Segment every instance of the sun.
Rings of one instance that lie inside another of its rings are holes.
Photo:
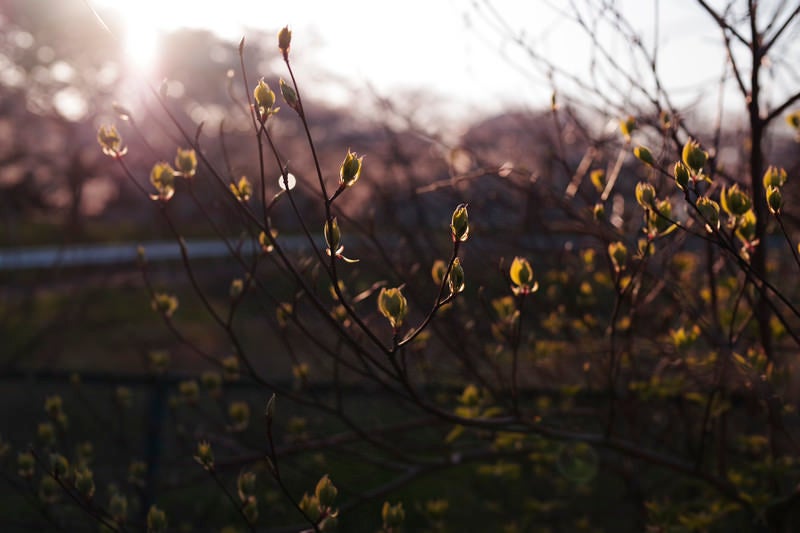
[[[151,0],[141,0],[137,2],[125,2],[102,0],[93,0],[90,4],[97,16],[106,27],[112,26],[120,30],[112,31],[121,44],[126,58],[130,61],[130,64],[139,70],[149,70],[154,64],[158,50],[160,35],[160,29],[156,26],[158,2]],[[107,24],[103,17],[105,13],[113,13],[115,24]]]

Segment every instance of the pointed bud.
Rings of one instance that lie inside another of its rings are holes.
[[[534,273],[532,268],[527,259],[520,257],[515,257],[509,269],[509,275],[513,284],[512,291],[516,294],[528,294],[538,290],[538,284],[534,279]]]
[[[469,224],[467,208],[467,204],[461,204],[456,207],[453,213],[451,220],[451,233],[453,238],[453,242],[465,242],[469,236]]]
[[[781,187],[787,182],[787,173],[785,169],[773,166],[769,166],[763,177],[763,184],[765,189],[770,186]]]
[[[387,318],[394,329],[398,328],[402,323],[408,311],[407,306],[407,300],[403,295],[400,288],[382,288],[378,296],[378,308],[382,315]]]
[[[254,99],[259,112],[259,115],[263,120],[273,112],[273,107],[275,103],[275,94],[264,81],[262,77],[254,90]]]
[[[461,292],[464,290],[465,284],[464,271],[459,258],[455,258],[448,276],[448,286],[451,294],[456,294]]]
[[[293,87],[288,84],[281,78],[279,81],[279,85],[282,96],[287,105],[299,113],[299,103],[297,94]]]
[[[706,229],[711,233],[714,229],[718,229],[720,225],[720,207],[718,203],[706,197],[699,197],[696,203],[696,207],[703,218],[706,225]]]
[[[326,507],[331,507],[338,493],[337,489],[332,482],[327,474],[318,481],[315,490],[315,495],[321,506]]]
[[[178,148],[175,160],[175,166],[177,173],[178,173],[185,178],[190,178],[195,175],[197,167],[197,157],[194,149],[184,149]]]
[[[768,206],[770,210],[773,214],[778,214],[783,206],[783,199],[782,194],[779,188],[771,185],[769,185],[766,190],[766,198]]]
[[[113,124],[108,126],[101,126],[98,131],[97,138],[104,154],[113,157],[120,157],[126,153],[127,149],[122,146],[122,140],[115,126]]]
[[[708,153],[701,149],[699,143],[691,138],[689,138],[685,144],[682,151],[682,160],[685,165],[695,173],[701,172],[708,159]]]
[[[595,219],[599,221],[601,220],[605,220],[606,215],[605,210],[603,203],[596,203],[593,209],[593,215]]]
[[[637,126],[635,117],[629,116],[620,122],[620,129],[626,141],[629,141],[633,132]]]
[[[346,187],[350,187],[354,185],[358,179],[359,179],[362,167],[363,156],[359,158],[356,152],[352,152],[348,149],[346,156],[341,165],[340,170],[340,185]]]
[[[174,186],[174,182],[175,172],[168,162],[158,162],[153,167],[151,171],[150,178],[151,183],[155,188],[158,193],[151,198],[163,201],[167,201],[173,196],[175,191]]]
[[[196,455],[194,457],[197,462],[202,465],[205,470],[213,470],[214,466],[214,455],[210,444],[206,441],[202,441],[198,443]]]
[[[231,191],[239,202],[247,202],[251,198],[253,191],[252,186],[250,182],[246,176],[242,176],[237,183],[231,183],[229,186]]]
[[[654,166],[655,162],[651,153],[647,147],[641,146],[635,147],[633,152],[636,158],[646,164],[650,166]]]
[[[326,222],[324,229],[324,235],[326,243],[328,247],[329,253],[333,254],[338,253],[338,251],[341,247],[341,232],[338,223],[337,217],[334,216],[330,221]]]
[[[386,529],[392,529],[397,528],[402,525],[405,519],[405,513],[401,502],[391,506],[387,500],[383,505],[381,513],[384,527]]]
[[[756,235],[756,218],[753,211],[749,210],[740,217],[739,218],[736,234],[743,242],[748,243],[755,241]]]
[[[620,241],[609,244],[608,248],[608,252],[615,270],[617,272],[622,271],[625,267],[628,253],[625,244]]]
[[[168,525],[166,514],[165,512],[154,505],[152,505],[147,514],[147,533],[162,533],[167,531]]]
[[[647,209],[651,208],[656,197],[655,189],[652,185],[646,182],[638,182],[635,188],[635,197],[637,202],[642,208]]]
[[[735,184],[730,187],[723,187],[720,198],[721,200],[722,208],[730,215],[736,217],[742,216],[750,210],[752,206],[752,202],[748,195],[739,189],[738,184]]]
[[[690,173],[688,168],[681,162],[676,162],[673,171],[676,183],[680,189],[685,191],[687,189],[690,178]]]
[[[278,46],[284,58],[284,59],[288,59],[291,42],[292,33],[288,26],[285,26],[279,31],[278,36]]]

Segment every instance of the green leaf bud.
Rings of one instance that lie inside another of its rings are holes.
[[[305,493],[299,503],[300,508],[311,522],[316,523],[318,522],[321,516],[320,506],[316,496],[311,496],[307,493]]]
[[[202,441],[198,443],[196,455],[193,458],[207,470],[213,470],[214,466],[214,455],[210,444],[206,441]]]
[[[291,43],[292,33],[288,26],[285,26],[279,31],[278,36],[278,46],[284,58],[287,60],[289,52]]]
[[[99,128],[97,136],[98,143],[100,144],[102,151],[105,155],[116,158],[123,156],[128,150],[122,146],[122,139],[114,125],[104,125]]]
[[[189,404],[195,404],[199,398],[199,387],[197,381],[193,380],[183,380],[178,385],[178,391],[183,401]]]
[[[250,409],[248,404],[243,401],[230,402],[228,409],[228,415],[232,423],[231,430],[237,432],[243,431],[248,427],[250,418]]]
[[[465,242],[469,236],[469,224],[467,208],[467,204],[459,204],[453,212],[451,222],[451,231],[453,242]]]
[[[147,514],[147,533],[163,533],[167,531],[168,523],[165,511],[160,509],[154,505],[152,505]]]
[[[56,438],[56,433],[53,424],[48,422],[44,422],[37,425],[37,438],[41,444],[45,447],[51,447],[55,444]]]
[[[382,516],[383,524],[385,529],[392,528],[396,528],[402,525],[405,519],[405,514],[401,501],[394,505],[389,504],[389,502],[385,501],[382,508]]]
[[[221,375],[219,372],[211,371],[206,371],[201,374],[200,378],[200,382],[204,388],[212,398],[219,398],[222,393],[222,386],[223,380]]]
[[[338,254],[342,246],[341,243],[341,231],[339,227],[337,217],[333,216],[331,220],[327,221],[324,227],[324,236],[328,249],[329,254]]]
[[[721,194],[721,204],[726,213],[734,217],[740,217],[749,211],[752,206],[752,202],[748,195],[739,189],[738,183],[730,187],[723,187]]]
[[[244,290],[244,280],[240,278],[236,278],[231,281],[229,289],[229,294],[230,298],[235,300],[240,297]]]
[[[17,457],[17,470],[19,475],[24,478],[29,479],[34,476],[36,463],[35,458],[31,452],[20,452]]]
[[[462,292],[465,286],[465,280],[463,268],[461,265],[459,258],[455,258],[452,265],[451,270],[448,276],[448,286],[451,294],[456,294]]]
[[[338,493],[338,489],[334,485],[327,474],[318,481],[315,490],[315,495],[320,505],[324,507],[331,508]]]
[[[632,116],[628,116],[628,117],[620,121],[620,129],[626,141],[629,141],[633,132],[637,128],[636,119]]]
[[[234,355],[225,357],[222,361],[222,366],[224,379],[227,381],[236,381],[239,377],[239,359]]]
[[[49,476],[44,476],[41,480],[39,487],[38,494],[39,498],[44,502],[48,504],[53,504],[58,501],[62,493],[62,489],[56,480]]]
[[[644,163],[650,166],[654,166],[655,162],[652,154],[649,149],[643,146],[636,146],[633,151],[635,157]]]
[[[753,243],[756,239],[756,218],[754,212],[750,209],[740,217],[737,227],[736,234],[744,243]]]
[[[770,186],[781,187],[787,182],[787,173],[785,169],[773,166],[769,166],[763,177],[763,184],[765,189]]]
[[[682,152],[682,162],[695,173],[701,172],[708,159],[708,153],[701,149],[699,143],[691,138],[690,137],[684,145]]]
[[[718,203],[713,200],[706,197],[699,197],[696,202],[696,206],[706,225],[706,229],[712,233],[714,229],[718,229],[720,225],[720,207]]]
[[[617,272],[623,271],[626,265],[628,252],[624,243],[617,241],[608,245],[608,252],[615,270]]]
[[[249,471],[242,471],[239,476],[237,482],[238,495],[242,501],[246,501],[250,497],[255,495],[256,489],[256,473]]]
[[[538,284],[534,279],[534,273],[532,268],[527,259],[520,257],[515,257],[509,269],[509,275],[513,284],[512,289],[513,293],[523,295],[534,292],[538,289]]]
[[[340,185],[344,187],[350,187],[354,185],[359,178],[362,168],[363,156],[359,158],[356,152],[352,152],[348,149],[346,156],[341,165],[340,170]]]
[[[92,471],[86,467],[82,467],[75,470],[74,477],[74,485],[77,491],[87,499],[91,499],[95,492],[95,485]]]
[[[163,161],[155,164],[152,169],[150,175],[150,181],[157,191],[156,195],[151,196],[154,200],[167,201],[173,196],[175,191],[174,186],[175,171],[168,163]]]
[[[775,186],[769,185],[766,190],[766,196],[767,204],[770,210],[774,214],[778,214],[783,206],[783,199],[782,194],[780,188]]]
[[[263,120],[274,112],[273,107],[275,103],[275,94],[264,81],[261,77],[253,93],[257,109],[258,109],[259,117]]]
[[[293,109],[299,113],[299,100],[296,92],[294,88],[290,85],[286,83],[284,79],[281,78],[279,81],[279,85],[282,97],[288,106]]]
[[[175,160],[175,166],[176,172],[185,178],[190,178],[195,175],[197,167],[197,157],[194,149],[184,149],[178,148]]]
[[[401,325],[408,311],[406,299],[402,293],[400,287],[395,288],[382,288],[378,296],[378,308],[381,314],[389,320],[392,327],[396,329]]]
[[[229,186],[231,191],[238,201],[243,202],[247,202],[251,198],[253,191],[252,185],[246,176],[242,176],[237,183],[231,183]]]
[[[153,310],[162,314],[168,318],[172,316],[179,306],[179,302],[176,296],[165,293],[158,292],[153,294],[153,298],[151,301],[151,306]]]
[[[681,162],[676,162],[673,171],[676,183],[680,189],[685,191],[687,189],[690,179],[690,172],[688,168]]]
[[[654,187],[650,184],[646,182],[638,182],[635,188],[635,197],[638,204],[645,209],[651,209],[656,197],[656,193]]]
[[[117,523],[124,523],[127,517],[128,511],[128,502],[126,497],[118,492],[111,495],[109,503],[108,512]]]

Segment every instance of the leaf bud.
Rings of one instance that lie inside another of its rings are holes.
[[[708,153],[701,149],[699,143],[691,138],[690,137],[684,145],[682,152],[682,162],[695,173],[701,172],[708,159]]]
[[[453,212],[451,222],[451,233],[453,238],[453,242],[465,242],[469,236],[469,224],[467,208],[467,204],[459,204]]]
[[[331,507],[338,493],[337,489],[332,482],[327,474],[318,481],[315,490],[315,495],[320,505],[324,507]]]
[[[687,189],[690,178],[690,174],[689,169],[680,161],[675,163],[673,171],[676,183],[680,189],[685,191]]]
[[[699,197],[696,202],[696,206],[706,225],[706,229],[712,233],[714,229],[718,229],[720,225],[720,207],[718,203],[713,200],[706,197]]]
[[[766,197],[767,203],[771,213],[775,214],[779,213],[783,205],[783,199],[782,194],[780,188],[772,185],[769,185],[766,190]]]
[[[32,453],[28,452],[23,452],[18,454],[17,459],[17,465],[18,473],[21,477],[29,479],[34,476],[36,463],[35,459]]]
[[[446,265],[445,261],[441,260],[436,260],[433,265],[431,271],[431,275],[434,282],[437,286],[441,285],[446,271]]]
[[[405,514],[401,501],[394,505],[389,504],[389,502],[385,501],[382,508],[382,517],[384,528],[396,528],[402,525],[405,519]]]
[[[534,281],[534,274],[531,266],[527,259],[520,257],[515,257],[509,269],[509,275],[513,284],[512,291],[516,294],[526,294],[534,292],[538,289],[538,283]]]
[[[781,187],[787,182],[787,173],[785,169],[773,166],[769,166],[763,177],[763,183],[765,190],[770,186]]]
[[[174,186],[175,171],[168,163],[163,161],[155,164],[152,169],[150,175],[150,181],[157,191],[156,195],[151,196],[154,200],[167,201],[173,196],[175,191]]]
[[[175,168],[178,174],[185,178],[190,178],[195,175],[197,167],[197,159],[195,149],[184,149],[178,148],[175,160]]]
[[[633,132],[637,128],[636,119],[632,116],[628,116],[628,117],[620,121],[620,129],[626,141],[629,141]]]
[[[194,457],[197,462],[202,465],[205,470],[213,470],[214,466],[214,458],[211,446],[207,441],[202,441],[198,443],[197,451]]]
[[[387,289],[383,287],[378,296],[378,308],[381,314],[389,320],[392,327],[396,329],[401,325],[408,311],[406,299],[402,293],[400,287]]]
[[[644,163],[650,166],[654,166],[655,162],[652,154],[649,149],[643,146],[638,146],[634,148],[634,153],[635,157]]]
[[[327,221],[324,227],[324,237],[330,254],[337,254],[341,247],[341,231],[339,227],[337,217],[333,216],[329,221]]]
[[[91,499],[95,492],[95,485],[92,471],[86,467],[82,467],[75,470],[74,477],[74,485],[77,491],[87,499]]]
[[[448,276],[448,284],[450,293],[454,295],[463,291],[465,286],[465,281],[463,268],[461,265],[459,258],[455,258],[452,265],[451,270]]]
[[[590,181],[594,186],[598,193],[602,193],[606,186],[606,175],[605,170],[601,169],[596,169],[590,172]]]
[[[284,58],[287,59],[289,53],[291,42],[292,33],[288,26],[284,26],[278,33],[278,46]]]
[[[256,473],[249,471],[242,471],[239,476],[237,482],[238,495],[242,501],[246,501],[251,496],[255,495],[256,489]]]
[[[752,202],[748,195],[739,189],[738,183],[730,187],[723,187],[720,198],[721,200],[722,208],[730,215],[736,217],[740,217],[749,211],[752,206]]]
[[[294,88],[288,84],[281,78],[279,81],[279,85],[282,96],[287,105],[299,113],[299,102],[297,94]]]
[[[625,268],[627,260],[627,249],[623,242],[616,241],[608,245],[608,252],[615,270],[616,272],[620,272]]]
[[[605,219],[605,208],[603,203],[600,202],[594,205],[593,211],[593,215],[595,219],[599,221]]]
[[[262,77],[254,90],[254,99],[260,116],[263,121],[268,116],[274,112],[273,107],[275,103],[275,94],[265,82]]]
[[[154,505],[152,505],[147,514],[147,533],[162,533],[167,531],[168,525],[166,514],[165,512]]]
[[[356,152],[352,152],[348,149],[346,156],[341,165],[340,170],[340,185],[346,187],[350,187],[354,185],[359,178],[362,168],[363,156],[359,158]]]
[[[115,126],[113,125],[104,125],[99,128],[97,136],[98,143],[99,143],[104,154],[115,158],[120,157],[126,153],[127,149],[122,146],[122,140]]]
[[[654,187],[650,184],[646,182],[638,182],[635,188],[635,197],[640,206],[645,209],[651,209],[656,197],[656,193]]]

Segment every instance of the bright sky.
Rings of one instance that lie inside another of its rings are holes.
[[[88,0],[97,10],[118,10],[125,22],[125,42],[131,58],[145,70],[148,62],[158,51],[158,34],[180,26],[209,29],[235,43],[253,27],[273,33],[287,23],[293,29],[293,52],[302,79],[317,78],[320,70],[346,80],[356,87],[372,86],[387,97],[407,89],[445,96],[439,99],[443,115],[495,112],[509,103],[540,107],[549,105],[550,88],[539,72],[525,75],[503,58],[528,68],[531,63],[516,47],[502,40],[488,22],[491,18],[483,1],[435,0],[405,0],[399,3],[368,0],[309,1],[226,0],[222,2],[199,2],[192,0]],[[691,1],[617,0],[617,4],[647,39],[653,40],[654,6],[659,6],[661,25],[659,40],[662,54],[661,71],[672,88],[696,88],[699,83],[713,84],[721,74],[724,63],[717,30]],[[523,32],[546,57],[580,75],[588,70],[590,42],[556,10],[567,2],[540,0],[496,0],[490,3],[513,25],[513,32]],[[612,43],[610,47],[622,62],[628,55],[625,43]]]

